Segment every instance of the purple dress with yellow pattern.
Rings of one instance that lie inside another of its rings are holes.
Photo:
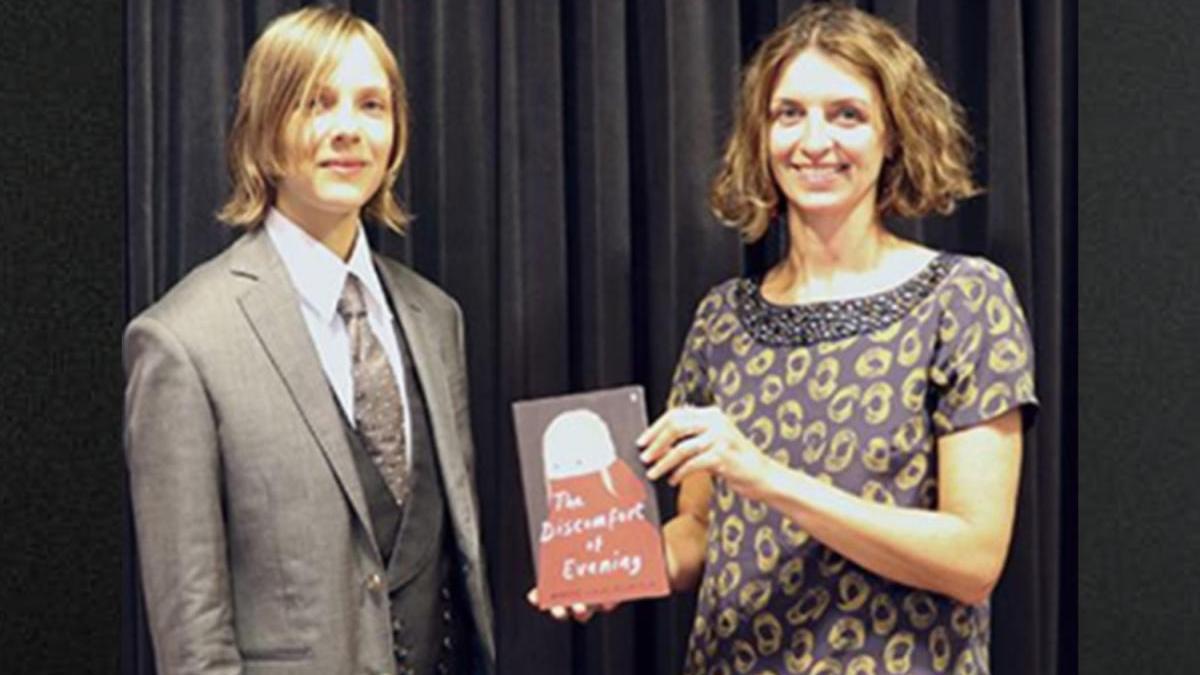
[[[1004,270],[981,258],[940,253],[912,278],[887,291],[854,299],[790,306],[774,305],[762,297],[759,279],[740,277],[715,286],[700,303],[675,373],[669,405],[718,405],[763,453],[854,494],[898,507],[937,509],[937,438],[1023,407],[1027,423],[1036,409],[1030,331]],[[706,562],[684,666],[685,675],[775,674],[852,675],[915,673],[988,673],[989,604],[966,605],[944,595],[899,584],[856,565],[815,540],[793,522],[762,503],[742,498],[717,478],[710,507]]]

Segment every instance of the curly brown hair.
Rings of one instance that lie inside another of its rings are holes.
[[[710,204],[718,219],[739,230],[744,240],[754,242],[764,234],[784,199],[772,176],[768,162],[769,101],[783,68],[800,52],[813,47],[845,63],[874,83],[881,94],[888,137],[892,139],[892,156],[884,162],[878,182],[877,207],[881,215],[915,217],[934,212],[950,214],[958,201],[982,192],[972,180],[969,164],[973,145],[965,126],[964,110],[945,91],[915,48],[889,23],[853,7],[818,2],[799,9],[762,43],[744,70],[734,126],[710,194]]]
[[[286,127],[302,113],[302,102],[308,100],[314,87],[334,69],[339,58],[353,38],[362,38],[377,57],[389,81],[393,111],[394,138],[385,178],[363,209],[365,216],[401,233],[411,218],[396,199],[392,190],[404,160],[408,138],[406,87],[393,52],[373,26],[346,10],[317,6],[304,8],[279,17],[272,21],[250,50],[239,89],[237,110],[227,142],[227,160],[233,191],[217,216],[226,224],[254,229],[260,225],[276,198],[277,181],[286,171],[285,143]]]

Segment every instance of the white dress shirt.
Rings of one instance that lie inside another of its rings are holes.
[[[412,438],[409,408],[395,323],[373,263],[370,249],[360,222],[349,260],[345,262],[276,209],[272,208],[267,215],[264,225],[272,243],[279,254],[299,296],[301,311],[326,376],[347,419],[355,426],[352,367],[349,335],[344,321],[336,310],[348,273],[357,276],[363,289],[369,327],[381,344],[392,369],[404,408],[404,438]]]

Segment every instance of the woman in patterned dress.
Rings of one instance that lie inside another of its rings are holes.
[[[988,673],[989,594],[1000,575],[1011,537],[1022,449],[1022,428],[1035,411],[1030,334],[1005,271],[983,259],[931,250],[886,231],[883,217],[949,213],[957,201],[977,193],[968,169],[970,143],[959,107],[942,90],[917,52],[887,23],[852,8],[818,4],[803,8],[764,42],[745,71],[736,125],[712,192],[714,211],[752,242],[762,236],[776,215],[787,230],[788,252],[765,276],[732,279],[713,288],[700,302],[674,377],[668,409],[639,439],[651,475],[680,486],[678,515],[663,527],[672,589],[700,593],[683,672],[698,675],[745,673],[867,674],[876,673]]]

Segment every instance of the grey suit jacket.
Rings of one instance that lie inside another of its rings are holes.
[[[387,594],[388,583],[341,418],[300,312],[298,297],[271,242],[261,229],[244,235],[220,255],[197,268],[128,326],[123,340],[127,379],[125,444],[147,611],[160,675],[189,673],[329,675],[394,672]],[[452,524],[479,642],[477,650],[493,673],[495,656],[491,609],[479,535],[461,313],[456,303],[432,284],[396,262],[377,256],[376,265],[389,291],[423,385]]]

